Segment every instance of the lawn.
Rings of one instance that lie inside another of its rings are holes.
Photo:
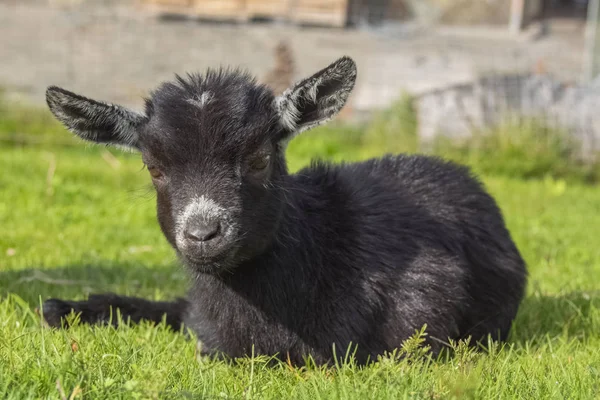
[[[506,174],[484,174],[483,181],[502,207],[511,233],[528,264],[530,275],[527,296],[517,317],[509,343],[475,351],[458,344],[453,358],[431,361],[417,348],[418,336],[406,343],[401,361],[389,356],[366,368],[358,368],[350,362],[335,368],[292,368],[285,364],[267,365],[265,358],[237,360],[232,365],[196,358],[194,341],[158,325],[123,326],[119,328],[78,326],[67,331],[44,329],[33,309],[48,297],[83,298],[91,292],[111,291],[154,299],[168,299],[185,294],[187,283],[185,272],[162,236],[155,218],[155,197],[138,155],[80,144],[44,116],[35,120],[0,113],[0,286],[0,398],[129,398],[272,399],[305,398],[373,399],[386,398],[495,398],[600,398],[600,187],[549,176],[526,180]],[[292,170],[306,164],[312,156],[350,160],[381,154],[389,145],[363,146],[356,130],[349,130],[344,140],[338,129],[319,128],[296,139],[287,150]]]

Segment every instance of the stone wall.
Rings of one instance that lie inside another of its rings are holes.
[[[477,130],[491,128],[507,118],[533,118],[545,120],[550,126],[559,128],[579,139],[584,157],[596,155],[600,150],[600,82],[586,86],[565,84],[548,75],[528,74],[514,74],[483,77],[474,82],[456,85],[426,93],[417,98],[417,107],[420,138],[426,143],[438,135],[443,135],[455,138],[467,137]]]
[[[453,25],[497,25],[508,24],[510,15],[510,0],[404,0],[408,8],[417,20]],[[536,16],[540,10],[542,0],[525,0],[525,21],[530,20]]]

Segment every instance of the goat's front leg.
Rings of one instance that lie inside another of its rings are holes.
[[[48,324],[53,327],[62,327],[61,322],[66,326],[67,322],[64,318],[73,311],[80,314],[80,322],[92,324],[106,324],[110,323],[114,326],[118,325],[117,308],[120,312],[123,321],[129,320],[136,323],[142,320],[152,321],[158,323],[166,316],[166,323],[177,332],[181,327],[188,303],[185,299],[178,299],[172,302],[163,302],[151,301],[139,298],[120,296],[111,293],[90,295],[86,301],[68,301],[57,299],[50,299],[44,302],[42,308],[43,317]]]

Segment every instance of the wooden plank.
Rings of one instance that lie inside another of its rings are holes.
[[[194,0],[194,8],[199,12],[204,12],[203,9],[207,12],[224,13],[230,12],[234,10],[241,12],[244,10],[245,0]]]
[[[263,17],[282,18],[287,16],[289,8],[289,0],[246,0],[245,4],[246,12],[248,16],[255,17]]]
[[[290,14],[290,20],[297,23],[307,23],[319,25],[324,25],[338,27],[344,27],[346,24],[346,20],[347,18],[345,12],[341,13],[325,13],[317,11],[298,11],[296,10]]]
[[[140,0],[147,10],[158,13],[171,13],[197,17],[220,19],[227,19],[244,20],[246,17],[244,6],[244,0]]]
[[[298,23],[308,23],[341,27],[345,26],[347,22],[347,14],[348,0],[329,0],[325,1],[309,0],[295,0],[289,16],[291,20]]]
[[[147,8],[156,12],[165,12],[219,19],[233,19],[241,21],[246,20],[251,17],[261,17],[284,18],[293,22],[302,23],[308,23],[341,27],[345,26],[347,22],[347,14],[348,0],[137,0]]]
[[[519,34],[523,26],[523,22],[525,9],[525,0],[511,0],[510,18],[509,25],[509,30],[511,34]]]
[[[162,6],[179,7],[188,7],[192,5],[193,0],[142,0],[142,4],[143,3]]]
[[[294,6],[298,8],[303,7],[321,9],[328,9],[342,7],[346,7],[347,3],[347,0],[298,0],[294,2]]]
[[[190,15],[191,11],[191,7],[193,4],[193,0],[138,0],[136,3],[136,7],[142,8],[146,11],[157,14],[164,13],[187,15]]]
[[[600,19],[600,0],[591,0],[588,6],[588,11],[586,28],[585,33],[584,51],[583,74],[582,79],[583,83],[590,83],[598,76],[600,69],[599,55],[598,31],[598,27]]]

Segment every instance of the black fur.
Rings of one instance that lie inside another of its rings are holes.
[[[303,113],[304,93],[311,93],[310,82],[338,90],[352,89],[356,67],[345,57],[288,91],[295,96],[275,99],[270,90],[239,71],[215,71],[162,85],[147,102],[145,122],[131,135],[153,173],[158,199],[158,220],[165,235],[191,273],[191,287],[186,301],[167,304],[114,296],[94,297],[82,302],[46,301],[43,312],[48,324],[59,326],[62,317],[72,309],[81,313],[83,322],[106,322],[112,306],[133,319],[159,321],[166,312],[167,322],[178,330],[182,321],[196,332],[205,353],[235,357],[253,354],[275,354],[299,364],[309,354],[320,364],[332,360],[334,348],[342,356],[350,344],[357,345],[356,358],[361,364],[401,345],[402,341],[426,324],[430,346],[437,353],[449,339],[472,338],[472,344],[489,336],[505,340],[524,293],[527,275],[524,263],[510,236],[496,203],[465,167],[431,157],[398,155],[356,163],[334,165],[318,162],[294,175],[287,174],[284,156],[284,142],[295,133],[290,123],[281,123],[281,104]],[[309,116],[293,115],[296,121],[316,121],[315,116],[330,117],[331,109],[340,110],[349,94],[326,91],[322,98],[315,86]],[[222,224],[217,238],[203,243],[192,242],[187,235],[188,229],[204,226],[208,220]],[[85,98],[73,95],[68,103],[72,109],[74,100],[86,102]],[[97,129],[92,120],[80,125]],[[74,131],[86,139],[96,136]],[[333,84],[327,79],[348,80]],[[327,112],[312,108],[327,107]]]

